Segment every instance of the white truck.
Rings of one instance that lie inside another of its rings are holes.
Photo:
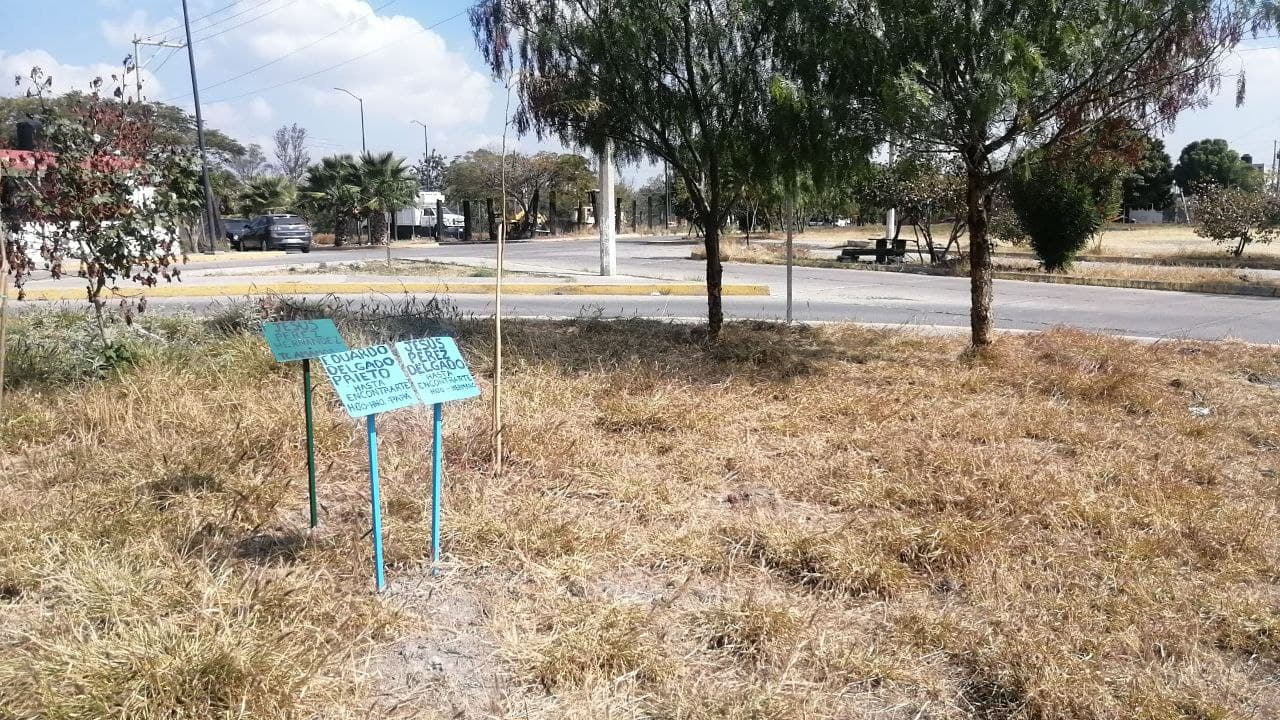
[[[402,238],[411,236],[426,237],[435,235],[437,220],[436,215],[437,201],[444,203],[444,194],[434,191],[419,191],[415,200],[411,206],[398,210],[395,214],[395,224],[397,228],[397,236]],[[443,216],[443,235],[451,237],[461,237],[464,226],[464,218],[445,204]]]

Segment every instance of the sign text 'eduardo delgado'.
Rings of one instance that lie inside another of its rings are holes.
[[[418,404],[419,400],[414,391],[413,387],[389,346],[379,345],[322,356],[321,360],[333,386],[344,407],[351,416],[360,417],[381,413]]]

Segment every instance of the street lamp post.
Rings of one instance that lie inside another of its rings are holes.
[[[365,123],[363,107],[363,99],[346,89],[335,87],[334,89],[345,93],[356,99],[359,103],[361,124],[362,152],[363,153],[367,154],[367,147],[365,135]]]
[[[431,190],[429,180],[430,174],[431,154],[428,137],[428,126],[423,122],[416,120],[412,120],[411,123],[420,125],[423,129],[424,133],[424,158],[427,164],[428,180],[427,187],[423,189],[427,190]]]

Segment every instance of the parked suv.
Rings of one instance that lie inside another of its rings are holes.
[[[285,214],[275,214],[255,217],[249,224],[240,237],[240,249],[256,248],[260,250],[277,249],[298,249],[305,253],[310,252],[313,235],[312,230],[305,220],[297,215]]]
[[[237,250],[241,250],[240,239],[250,222],[248,219],[240,218],[224,218],[225,236],[231,248]]]

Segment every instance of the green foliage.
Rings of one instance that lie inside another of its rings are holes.
[[[1124,205],[1129,208],[1147,208],[1164,209],[1173,203],[1172,187],[1174,182],[1173,165],[1161,139],[1147,136],[1145,142],[1142,156],[1124,181]]]
[[[1031,245],[1047,272],[1064,271],[1101,226],[1102,220],[1097,210],[1095,188],[1069,165],[1040,162],[1029,168],[1025,176],[1016,173],[1008,183],[1009,196],[1020,227],[1025,231]]]
[[[1217,243],[1229,245],[1231,254],[1239,258],[1248,245],[1255,243],[1269,243],[1280,234],[1280,200],[1267,193],[1236,187],[1209,186],[1197,188],[1195,208],[1196,233]]]
[[[597,180],[587,158],[579,154],[545,152],[529,155],[510,151],[506,158],[508,200],[522,213],[527,213],[534,194],[538,193],[544,197],[547,190],[555,190],[562,202],[574,204],[596,186]],[[479,149],[454,159],[444,171],[443,180],[446,196],[454,200],[467,199],[480,200],[501,195],[502,155],[489,150]]]
[[[1254,0],[1134,0],[1084,0],[1068,3],[1020,2],[971,2],[967,0],[792,0],[808,20],[814,37],[826,38],[805,75],[828,86],[827,95],[853,117],[882,114],[893,135],[923,151],[955,153],[965,165],[971,253],[974,345],[991,344],[991,263],[987,229],[991,195],[1009,173],[1017,151],[1050,147],[1089,131],[1098,120],[1123,120],[1135,126],[1170,123],[1181,110],[1194,106],[1219,79],[1218,63],[1245,32],[1261,23]]]
[[[1229,146],[1225,139],[1205,139],[1190,143],[1181,152],[1178,163],[1173,170],[1173,177],[1184,193],[1193,194],[1202,187],[1210,185],[1248,190],[1260,190],[1263,184],[1263,177],[1258,171],[1242,161],[1239,154]]]
[[[387,241],[388,235],[387,213],[392,213],[404,207],[414,200],[417,190],[417,182],[411,170],[402,158],[396,158],[392,152],[378,154],[364,153],[356,166],[356,183],[360,189],[360,208],[363,214],[370,219],[371,242],[379,243]]]
[[[741,166],[768,137],[760,110],[769,102],[770,21],[766,6],[753,0],[709,0],[697,3],[651,0],[620,3],[603,0],[584,0],[568,11],[560,0],[480,0],[469,14],[480,50],[496,77],[512,86],[519,99],[513,122],[518,131],[556,136],[568,145],[601,149],[611,139],[622,159],[664,159],[687,186],[697,223],[703,226],[707,260],[708,313],[711,335],[717,334],[723,320],[719,232],[751,172]]]
[[[303,206],[312,211],[313,216],[331,218],[335,235],[335,246],[341,246],[346,243],[350,222],[359,216],[361,201],[361,188],[355,159],[350,155],[339,155],[323,158],[320,163],[309,168],[306,183],[302,188]]]
[[[283,212],[291,210],[297,198],[297,189],[286,178],[275,176],[264,176],[249,182],[244,189],[239,199],[239,211],[246,216],[253,216],[277,212]]]

